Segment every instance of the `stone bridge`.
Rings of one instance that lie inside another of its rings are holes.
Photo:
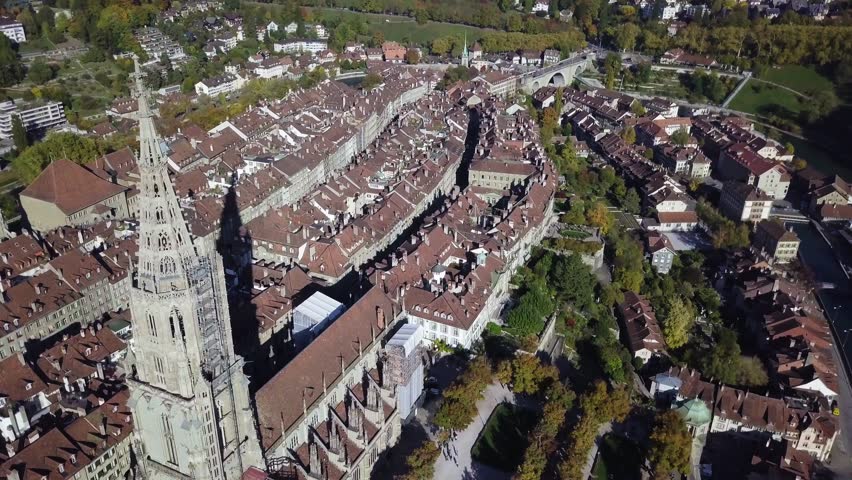
[[[519,81],[519,89],[528,94],[532,94],[540,88],[547,85],[564,86],[570,85],[577,74],[592,66],[596,56],[594,52],[582,52],[550,66],[529,72],[522,75]]]

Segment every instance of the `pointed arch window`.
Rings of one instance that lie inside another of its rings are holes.
[[[184,323],[183,318],[179,310],[175,306],[170,313],[169,320],[171,331],[172,336],[175,340],[179,339],[177,335],[180,335],[180,339],[184,344],[186,340],[185,337],[186,336]]]
[[[163,436],[165,440],[165,446],[166,460],[173,465],[177,465],[177,453],[174,435],[171,424],[171,421],[167,413],[161,416],[162,430]]]
[[[175,260],[171,257],[167,256],[160,259],[160,273],[164,275],[171,275],[175,274],[177,270]]]
[[[157,329],[156,320],[154,316],[154,315],[149,312],[146,317],[147,317],[147,324],[149,332],[149,334],[153,337],[157,337]]]

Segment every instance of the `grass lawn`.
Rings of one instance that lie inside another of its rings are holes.
[[[610,434],[604,438],[600,448],[593,472],[593,477],[598,480],[632,480],[641,478],[640,468],[643,461],[642,455],[637,445],[622,437]]]
[[[38,38],[28,39],[26,42],[19,44],[19,53],[22,54],[42,52],[54,49],[54,47],[48,40],[43,37],[36,37]]]
[[[821,90],[834,89],[833,85],[831,81],[820,74],[812,67],[796,65],[789,65],[777,68],[769,68],[762,79],[782,85],[807,95],[811,92]]]
[[[18,180],[17,175],[10,169],[0,171],[0,186],[5,186]]]
[[[366,19],[371,31],[381,31],[387,40],[402,41],[404,40],[423,45],[427,45],[436,38],[455,34],[462,36],[466,33],[470,44],[480,38],[488,29],[456,24],[429,22],[423,25],[419,25],[411,18],[403,16],[365,13],[325,8],[312,8],[315,16],[322,19],[330,19],[347,18],[355,16],[359,16]],[[279,5],[254,2],[244,2],[244,3],[261,8],[279,9],[287,6]]]
[[[790,91],[767,84],[749,80],[728,106],[732,109],[763,116],[774,115],[784,118],[795,120],[801,109],[801,105],[799,97]]]
[[[531,411],[518,408],[511,404],[503,403],[495,408],[471,451],[472,458],[480,462],[508,472],[514,472],[521,463],[527,446],[527,437],[534,427],[537,421],[537,415]]]

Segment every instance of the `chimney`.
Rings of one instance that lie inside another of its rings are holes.
[[[99,426],[99,432],[101,436],[106,436],[107,432],[106,433],[107,427],[107,420],[106,416],[103,416]]]

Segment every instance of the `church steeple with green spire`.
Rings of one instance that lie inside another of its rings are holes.
[[[464,46],[461,58],[461,66],[463,66],[469,68],[470,66],[470,55],[469,51],[467,47],[466,33],[465,32],[464,39]]]

